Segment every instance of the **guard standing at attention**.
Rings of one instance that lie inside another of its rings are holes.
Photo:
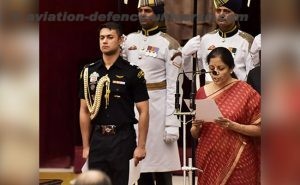
[[[88,159],[88,163],[89,169],[94,169],[101,170],[107,173],[112,181],[113,185],[127,185],[129,172],[129,159],[134,158],[136,163],[145,158],[146,152],[145,148],[148,129],[149,114],[148,95],[143,71],[137,67],[131,65],[125,60],[120,57],[120,46],[122,43],[122,33],[119,25],[115,23],[107,23],[101,26],[99,33],[99,41],[102,58],[96,62],[85,66],[82,72],[80,80],[80,123],[83,145],[83,157]],[[138,137],[138,142],[136,145],[136,135],[133,124],[138,123],[139,134]],[[136,105],[139,115],[139,120],[135,119],[134,105]]]

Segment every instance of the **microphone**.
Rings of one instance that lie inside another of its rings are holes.
[[[213,70],[212,71],[208,71],[208,72],[204,69],[199,70],[201,71],[195,71],[193,74],[191,86],[190,101],[190,108],[193,110],[197,109],[196,108],[195,99],[196,91],[198,91],[194,88],[196,88],[196,77],[194,77],[198,74],[200,74],[200,85],[203,84],[205,84],[205,74],[208,73],[212,73],[214,75],[218,75],[218,72]]]
[[[187,74],[194,73],[193,77],[194,76],[197,74],[201,74],[200,75],[208,73],[212,73],[213,75],[217,75],[220,73],[214,70],[210,71],[206,71],[205,69],[201,69],[200,71],[194,71],[182,72],[177,75],[180,76],[182,74]],[[178,80],[178,77],[177,78]]]
[[[201,69],[202,72],[204,72],[204,74],[200,74],[199,76],[199,80],[200,86],[201,87],[205,85],[205,80],[206,76],[205,71],[206,73],[205,69]]]
[[[210,72],[214,75],[219,75],[220,73],[214,70]]]
[[[210,71],[206,71],[205,69],[201,69],[200,71],[196,71],[194,75],[198,74],[202,75],[203,74],[210,73],[214,75],[218,75],[220,73],[214,70]],[[193,73],[191,72],[184,72],[187,73]]]
[[[179,88],[179,76],[183,74],[194,73],[193,75],[192,82],[192,89],[190,96],[191,100],[191,105],[189,106],[193,109],[195,109],[195,104],[194,100],[195,92],[195,87],[197,87],[193,85],[194,84],[196,83],[194,76],[197,74],[201,74],[212,73],[214,75],[218,75],[218,72],[216,71],[208,71],[207,73],[205,69],[203,69],[199,71],[192,71],[184,72],[180,72],[177,77],[176,84],[175,101],[175,108],[176,112],[178,112],[180,108],[180,104],[179,101],[180,97]]]

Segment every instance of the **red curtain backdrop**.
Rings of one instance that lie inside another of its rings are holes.
[[[40,2],[40,19],[40,167],[69,167],[73,164],[74,146],[81,145],[81,138],[79,124],[79,114],[78,81],[81,68],[86,64],[91,63],[101,56],[98,44],[98,34],[97,29],[102,22],[90,20],[80,21],[64,21],[63,14],[84,14],[88,16],[95,13],[105,14],[109,11],[127,13],[137,13],[136,6],[138,0],[129,0],[129,6],[125,7],[122,1],[113,0],[109,1],[93,0],[86,1],[84,0],[67,0],[63,1],[59,0],[44,0]],[[128,33],[137,30],[138,22],[121,22],[125,25],[125,32]],[[61,16],[59,20],[59,12],[61,12]]]

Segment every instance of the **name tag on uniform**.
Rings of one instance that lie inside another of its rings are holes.
[[[113,80],[112,83],[116,84],[125,85],[125,83],[126,82],[122,81]]]

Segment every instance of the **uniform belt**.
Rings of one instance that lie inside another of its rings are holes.
[[[100,125],[101,129],[101,133],[104,135],[115,135],[116,133],[116,127],[117,129],[116,125]]]
[[[146,84],[148,91],[157,90],[166,89],[167,83],[165,79],[164,81],[155,83],[148,83]]]
[[[101,125],[96,125],[96,131],[100,132],[103,135],[116,135],[120,130],[124,130],[128,129],[132,127],[133,129],[133,126],[129,124],[116,125],[112,124],[99,124]]]

